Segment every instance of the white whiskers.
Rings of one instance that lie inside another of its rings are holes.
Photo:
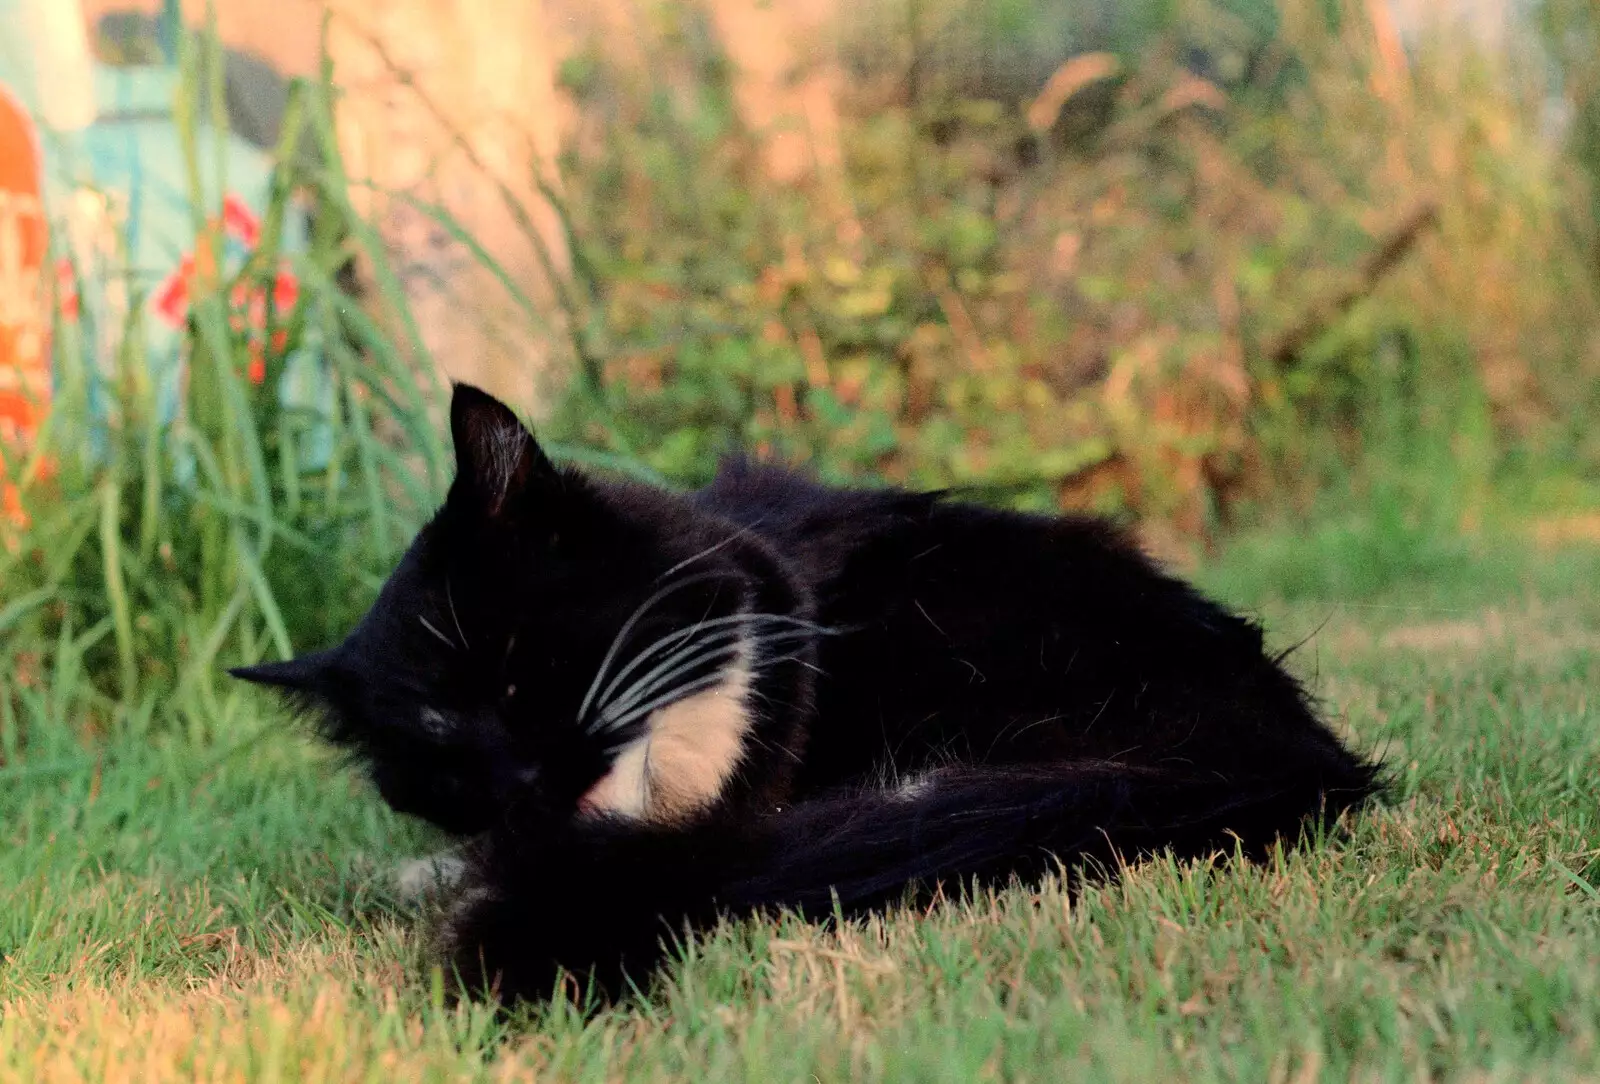
[[[463,649],[470,649],[467,637],[465,635],[460,622],[453,599],[452,587],[450,578],[446,576],[445,581],[447,601],[452,619],[457,633],[460,637]]]
[[[757,649],[774,650],[813,638],[817,625],[806,628],[787,627],[791,622],[808,626],[812,623],[770,614],[744,614],[722,619],[733,623],[714,632],[703,641],[691,641],[611,696],[602,696],[595,707],[596,716],[587,728],[592,732],[616,730],[657,708],[716,683],[725,665]],[[717,665],[715,672],[688,680],[708,665]],[[755,666],[756,660],[746,658],[747,665]],[[635,664],[649,653],[643,651]]]
[[[651,595],[633,611],[614,637],[577,712],[580,721],[586,718],[600,688],[617,656],[636,624],[659,602],[680,590],[699,582],[703,582],[716,577],[717,573],[707,572],[687,577],[668,584]]]
[[[457,649],[456,643],[447,635],[430,623],[427,618],[419,614],[416,618],[426,630],[453,650]]]
[[[630,614],[610,644],[577,712],[578,723],[590,734],[617,731],[671,703],[715,686],[722,678],[725,667],[741,657],[753,667],[764,653],[779,659],[796,644],[835,631],[795,616],[765,613],[736,613],[698,621],[662,635],[618,665],[631,633],[641,620],[664,599],[687,587],[713,578],[719,574],[706,571],[670,582],[651,595]]]
[[[687,566],[715,553],[741,538],[752,534],[761,521],[757,519],[756,523],[737,528],[733,533],[676,564],[657,577],[657,582],[667,579]]]

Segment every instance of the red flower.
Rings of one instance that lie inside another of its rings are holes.
[[[58,306],[63,318],[71,323],[77,321],[81,314],[81,299],[78,292],[75,274],[71,262],[64,258],[59,260],[56,266]]]
[[[253,248],[259,243],[261,228],[261,220],[250,207],[237,194],[229,192],[225,197],[223,203],[223,223],[226,233],[248,247]]]
[[[185,324],[189,303],[189,282],[195,271],[194,256],[186,254],[177,269],[165,279],[154,295],[152,303],[157,315],[171,327],[181,329]]]
[[[273,352],[280,355],[284,352],[288,344],[288,330],[281,328],[273,332],[271,339],[271,347]]]
[[[259,385],[263,383],[266,375],[266,366],[260,343],[253,341],[249,344],[249,360],[247,370],[247,376],[252,384]]]
[[[279,270],[273,286],[273,305],[275,312],[281,315],[286,314],[294,308],[298,299],[298,281],[293,272],[285,266]]]
[[[236,282],[229,295],[230,310],[229,317],[229,326],[235,332],[243,332],[246,328],[246,320],[245,313],[249,305],[251,292],[248,284],[241,280]]]

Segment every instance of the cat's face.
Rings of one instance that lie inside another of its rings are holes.
[[[698,515],[683,498],[642,488],[598,484],[551,465],[509,409],[481,392],[459,385],[451,407],[458,472],[444,509],[419,534],[362,622],[337,649],[237,671],[238,676],[287,690],[324,716],[328,737],[360,755],[388,803],[458,833],[481,831],[513,804],[544,806],[557,815],[578,810],[584,801],[609,803],[619,812],[640,813],[651,793],[700,773],[703,801],[734,771],[750,726],[749,685],[763,652],[794,634],[793,628],[750,613],[761,573],[751,571],[749,546],[720,521]],[[687,774],[666,781],[630,776],[626,761],[641,759],[645,729],[677,717],[688,736]]]

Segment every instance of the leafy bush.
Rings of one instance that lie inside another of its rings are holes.
[[[631,70],[598,48],[568,70],[584,118],[561,177],[582,289],[570,319],[590,378],[559,420],[570,439],[641,457],[666,476],[703,480],[719,453],[738,447],[811,462],[824,476],[977,487],[1026,505],[1116,507],[1202,537],[1243,502],[1307,500],[1362,458],[1384,453],[1380,414],[1410,411],[1402,426],[1435,438],[1468,491],[1484,483],[1501,453],[1534,440],[1575,449],[1585,440],[1579,407],[1594,390],[1595,293],[1563,218],[1576,193],[1540,132],[1530,71],[1442,33],[1409,54],[1376,7],[1290,2],[1269,12],[1186,6],[1134,35],[1128,56],[1063,57],[1064,101],[975,98],[992,80],[936,79],[940,59],[1004,54],[991,40],[1016,4],[912,5],[916,12],[966,11],[977,53],[903,29],[869,4],[881,68],[903,62],[903,77],[861,81],[843,100],[846,200],[772,182],[732,103],[727,66],[692,5],[666,5],[639,33],[644,62]],[[1086,94],[1106,98],[1089,127],[1058,124]]]
[[[1539,128],[1541,81],[1469,44],[1430,36],[1408,56],[1376,6],[1289,1],[1278,7],[1124,9],[1099,39],[1023,19],[1023,0],[971,1],[968,37],[909,34],[841,97],[842,192],[774,183],[733,102],[728,67],[696,6],[664,2],[639,26],[636,69],[596,47],[566,67],[580,120],[556,187],[575,270],[556,290],[575,374],[544,430],[560,455],[677,483],[703,482],[721,454],[741,449],[808,463],[825,478],[954,487],[1019,507],[1121,510],[1187,544],[1257,507],[1327,510],[1326,492],[1343,486],[1380,513],[1327,530],[1301,549],[1303,591],[1384,589],[1383,567],[1449,571],[1459,551],[1427,541],[1478,515],[1494,472],[1567,456],[1594,469],[1597,301],[1574,172]],[[55,329],[61,385],[45,432],[16,476],[29,523],[0,525],[0,757],[15,759],[38,719],[80,718],[85,729],[176,724],[201,737],[228,726],[237,694],[216,680],[222,665],[325,643],[347,628],[441,491],[448,471],[434,370],[375,232],[354,215],[331,130],[332,84],[296,88],[282,147],[310,135],[320,166],[287,152],[259,241],[238,265],[209,266],[197,254],[223,251],[222,209],[200,203],[183,327],[188,377],[174,424],[149,376],[137,288],[110,375],[83,363],[68,323]],[[319,225],[308,251],[289,254],[277,242],[287,201],[309,190]],[[219,115],[193,87],[215,87],[215,57],[192,59],[184,117]],[[1028,33],[1026,95],[998,78],[1011,33]],[[337,282],[358,251],[377,289],[356,306]],[[319,377],[312,397],[281,395],[280,372],[308,360]],[[480,260],[488,257],[441,209],[423,209]],[[1108,51],[1052,56],[1050,41]],[[864,70],[846,42],[844,69]]]

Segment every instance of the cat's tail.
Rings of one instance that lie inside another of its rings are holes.
[[[912,885],[1005,881],[1014,875],[1032,877],[1054,870],[1115,872],[1121,863],[1169,850],[1181,858],[1198,858],[1218,852],[1260,857],[1279,839],[1293,845],[1304,829],[1331,824],[1342,812],[1365,801],[1379,786],[1375,771],[1357,763],[1336,779],[1298,778],[1245,779],[1082,762],[1065,765],[953,768],[930,774],[894,790],[816,799],[771,818],[763,849],[770,858],[760,868],[736,873],[719,887],[719,898],[728,907],[796,906],[814,914],[839,906],[848,912],[898,899]]]
[[[663,939],[713,922],[722,914],[790,908],[823,918],[838,908],[848,914],[899,901],[912,886],[961,888],[971,883],[1034,877],[1053,870],[1115,872],[1123,861],[1168,850],[1185,859],[1221,852],[1260,856],[1279,838],[1292,844],[1306,826],[1327,823],[1367,798],[1378,785],[1374,771],[1358,764],[1334,778],[1232,779],[1116,765],[1075,763],[1008,768],[955,766],[930,773],[903,787],[821,796],[739,824],[720,819],[671,830],[601,821],[552,832],[499,832],[477,857],[474,880],[446,925],[449,955],[468,986],[498,985],[503,996],[542,996],[560,967],[613,993],[626,987],[625,975],[643,984],[660,954]]]

